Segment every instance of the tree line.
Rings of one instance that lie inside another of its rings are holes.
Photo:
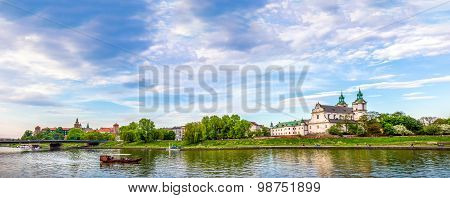
[[[401,112],[396,112],[392,114],[387,114],[385,113],[381,114],[377,112],[369,112],[367,115],[360,118],[357,123],[352,123],[350,120],[344,119],[341,123],[334,125],[327,130],[329,134],[342,136],[343,135],[372,136],[395,136],[418,135],[445,135],[450,134],[450,119],[439,119],[429,125],[424,125],[418,120]]]
[[[149,119],[142,118],[139,122],[132,122],[128,125],[120,127],[120,136],[121,140],[128,142],[142,142],[146,143],[159,140],[175,140],[175,132],[170,130],[161,128],[159,129],[155,128],[154,122]]]
[[[204,116],[200,122],[192,122],[185,125],[185,131],[183,139],[192,144],[207,140],[237,139],[248,138],[260,136],[270,136],[270,132],[268,128],[264,127],[261,129],[254,131],[250,131],[251,124],[249,121],[241,119],[238,115],[225,115],[221,117],[215,115],[211,116]]]
[[[115,135],[110,133],[103,133],[96,131],[85,132],[81,129],[75,128],[70,129],[67,133],[60,127],[55,130],[56,131],[52,131],[49,129],[45,129],[39,133],[35,134],[30,130],[26,130],[21,138],[23,140],[65,140],[63,139],[70,140],[109,140],[111,141],[115,139]]]

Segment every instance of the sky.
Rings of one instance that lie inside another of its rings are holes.
[[[335,105],[342,90],[348,104],[356,99],[356,91],[361,88],[370,111],[386,113],[401,111],[417,118],[424,116],[450,117],[450,1],[416,0],[344,1],[322,0],[313,1],[291,0],[230,1],[220,0],[204,1],[198,0],[168,1],[151,0],[145,1],[103,0],[97,1],[1,0],[0,5],[0,138],[19,137],[24,131],[36,127],[71,127],[77,117],[85,127],[88,122],[92,128],[110,127],[115,123],[122,125],[144,118],[152,119],[158,127],[172,127],[199,120],[206,115],[238,114],[245,119],[267,125],[279,122],[310,117],[310,110],[317,103]],[[295,68],[294,77],[300,78],[302,69],[307,68],[307,73],[295,94],[288,94],[291,89],[286,81],[279,78],[261,79],[260,76],[272,76],[271,66],[284,69]],[[139,73],[149,66],[160,71],[168,67],[169,74],[150,77]],[[265,108],[270,104],[283,104],[304,98],[304,103],[288,104],[288,109],[270,111]],[[241,101],[247,101],[248,106],[264,103],[259,111],[247,111]],[[217,72],[205,79],[198,74],[206,70],[204,65]],[[204,111],[199,107],[203,104],[217,104],[215,111]],[[238,67],[230,80],[222,69]],[[181,66],[190,67],[178,76],[172,72]],[[149,109],[147,101],[159,101],[157,108]],[[260,94],[268,82],[271,91]],[[262,73],[243,72],[247,67]]]

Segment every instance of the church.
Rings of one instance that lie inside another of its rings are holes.
[[[275,125],[271,124],[271,136],[278,136],[301,135],[327,133],[327,131],[330,127],[339,123],[355,123],[363,116],[367,114],[367,102],[363,99],[363,94],[360,89],[357,94],[356,100],[352,103],[352,107],[349,107],[345,101],[345,98],[341,91],[338,103],[333,106],[317,103],[312,111],[311,115],[311,119],[307,120],[302,119],[298,121],[296,120],[288,122],[281,122]]]

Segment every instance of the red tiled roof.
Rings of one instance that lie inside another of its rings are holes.
[[[97,131],[100,132],[105,132],[112,133],[113,132],[113,128],[101,128]]]

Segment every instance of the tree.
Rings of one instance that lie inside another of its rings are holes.
[[[443,134],[447,135],[450,134],[450,124],[443,124],[439,125],[439,126],[442,133]]]
[[[213,140],[220,139],[224,138],[223,137],[223,135],[221,133],[223,126],[223,122],[221,118],[215,115],[213,116],[211,116],[210,119],[211,128],[209,132],[209,138]]]
[[[437,135],[442,133],[441,129],[438,125],[432,124],[431,125],[425,126],[423,129],[424,134],[429,135]]]
[[[113,134],[109,133],[103,133],[96,131],[92,131],[90,132],[82,133],[81,139],[84,140],[100,140],[107,141],[107,140],[111,141],[115,139],[115,136]]]
[[[352,134],[360,136],[365,136],[367,135],[367,131],[364,128],[364,127],[359,124],[350,124],[348,127],[348,131],[351,135]]]
[[[138,136],[137,138],[137,133],[138,125],[136,122],[132,122],[128,125],[127,125],[120,127],[120,136],[121,140],[125,141],[126,142],[134,142],[139,140]]]
[[[163,130],[164,134],[164,140],[175,140],[176,135],[174,131],[167,130]]]
[[[328,129],[327,128],[327,132],[332,135],[337,135],[342,137],[343,135],[343,126],[341,124],[337,124],[332,126]]]
[[[376,116],[377,114],[373,112],[372,111],[372,115],[370,115],[362,116],[359,120],[359,122],[367,133],[367,134],[372,135],[381,134],[382,132],[382,127],[380,123],[378,121]]]
[[[447,119],[439,118],[432,123],[438,125],[442,124],[450,124],[450,123],[449,123],[450,119]]]
[[[395,130],[392,124],[388,123],[385,123],[383,126],[383,133],[387,135],[395,135]]]
[[[201,142],[203,138],[202,137],[203,134],[205,134],[206,129],[204,125],[200,122],[192,122],[194,123],[190,123],[186,124],[185,129],[185,134],[183,138],[190,144],[193,144]]]
[[[33,138],[33,132],[30,130],[26,130],[21,138],[21,140],[32,140]]]
[[[150,142],[157,139],[156,135],[155,126],[153,122],[151,120],[143,118],[143,119],[140,120],[138,125],[137,134],[140,140],[146,143]]]
[[[62,127],[58,127],[55,132],[62,135],[63,136],[67,135],[64,131]]]
[[[379,118],[380,122],[383,127],[385,127],[387,123],[388,123],[393,126],[398,125],[402,125],[406,127],[406,128],[414,133],[418,133],[417,134],[421,132],[423,128],[423,125],[417,120],[409,116],[408,116],[401,112],[395,112],[397,113],[389,114],[381,114]]]
[[[70,129],[67,135],[67,138],[65,139],[70,140],[80,140],[83,133],[84,133],[81,129],[75,128],[71,128],[73,129]]]

